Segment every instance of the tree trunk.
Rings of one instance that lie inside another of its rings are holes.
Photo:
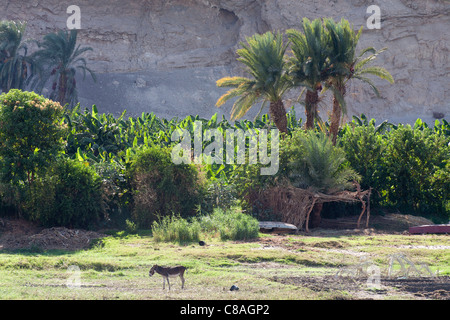
[[[311,217],[309,223],[309,228],[315,228],[319,227],[321,220],[321,212],[323,207],[323,203],[315,203],[315,204],[311,213]]]
[[[65,73],[61,71],[59,79],[58,96],[58,101],[63,107],[66,103],[65,99],[66,100],[67,82],[67,77]]]
[[[335,95],[333,98],[333,107],[330,122],[330,133],[333,145],[336,145],[337,137],[339,130],[340,122],[341,120],[342,108],[338,100]],[[345,95],[345,86],[343,85],[339,85],[338,88],[343,98]]]
[[[317,91],[313,91],[307,90],[306,95],[305,102],[305,106],[306,124],[305,126],[307,130],[309,129],[313,129],[314,125],[314,121],[316,117],[317,111],[317,104],[319,100]]]
[[[286,111],[283,103],[281,99],[273,103],[271,100],[269,109],[270,115],[275,124],[279,131],[287,134],[287,120]]]

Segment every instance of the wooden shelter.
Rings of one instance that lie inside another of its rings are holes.
[[[362,206],[362,210],[358,219],[356,228],[360,228],[361,219],[366,212],[366,222],[365,227],[368,227],[370,215],[370,199],[371,189],[363,191],[357,183],[356,185],[356,191],[341,191],[330,194],[326,194],[308,189],[297,188],[289,185],[280,185],[263,190],[258,193],[256,197],[261,206],[272,210],[280,219],[283,222],[295,225],[300,231],[305,225],[305,230],[309,233],[309,222],[311,213],[315,207],[328,202],[344,202],[348,203],[357,202],[361,202]]]

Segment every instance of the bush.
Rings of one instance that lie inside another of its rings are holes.
[[[199,181],[197,168],[193,165],[181,164],[177,165],[172,162],[170,149],[165,147],[154,146],[138,151],[132,162],[128,172],[128,177],[133,190],[133,203],[134,207],[133,211],[134,221],[142,228],[149,227],[158,215],[165,216],[175,213],[184,218],[195,215],[196,208],[201,202],[204,193],[203,186]]]
[[[55,160],[58,153],[62,148],[63,144],[63,138],[65,131],[61,123],[61,118],[63,113],[63,109],[60,104],[47,99],[32,92],[22,92],[21,90],[13,89],[6,93],[0,95],[0,156],[2,179],[5,182],[11,182],[17,185],[25,181],[31,184],[35,176],[35,174],[49,166],[51,162]]]
[[[155,241],[171,241],[181,243],[185,242],[198,241],[199,239],[200,228],[198,222],[194,221],[190,223],[185,219],[175,215],[161,217],[160,221],[154,221],[151,228],[153,237]]]
[[[346,159],[350,162],[352,168],[361,175],[361,187],[364,189],[371,187],[377,190],[385,178],[381,176],[382,164],[382,156],[386,145],[382,134],[378,133],[377,129],[372,123],[368,123],[367,126],[357,126],[353,128],[348,124],[342,131],[343,133],[339,141],[339,143],[345,152]]]
[[[12,183],[6,183],[0,182],[0,216],[19,216],[23,218],[27,218],[24,213],[22,204],[26,201],[29,190],[23,185],[16,185]]]
[[[362,176],[361,186],[365,189],[370,187],[374,188],[372,200],[376,204],[387,207],[393,207],[406,213],[425,215],[430,217],[434,216],[443,221],[449,218],[450,166],[450,142],[442,125],[431,129],[419,119],[414,127],[407,125],[392,126],[391,130],[382,134],[372,122],[352,128],[348,124],[342,131],[340,142],[352,167]]]
[[[350,166],[345,156],[345,152],[341,148],[333,146],[331,141],[325,134],[309,131],[305,133],[301,130],[298,130],[293,133],[292,137],[286,140],[283,152],[286,153],[287,163],[286,173],[291,183],[295,186],[301,188],[312,188],[318,191],[331,193],[337,191],[353,188],[353,181],[359,181],[360,177]]]
[[[385,150],[382,156],[382,168],[383,182],[380,187],[385,204],[397,206],[403,210],[419,214],[436,215],[448,220],[449,215],[446,211],[450,192],[450,152],[449,139],[443,135],[435,133],[430,128],[413,128],[409,125],[405,126],[401,125],[396,129],[390,131],[387,135]]]
[[[138,229],[137,231],[137,226],[134,222],[129,220],[130,219],[126,219],[125,223],[126,227],[126,231],[129,233],[133,234],[137,233]]]
[[[90,164],[102,180],[103,194],[107,214],[107,218],[102,226],[104,228],[125,228],[128,230],[127,220],[131,221],[131,216],[130,214],[132,197],[129,182],[126,178],[126,171],[125,166],[115,161],[108,162],[95,162]]]
[[[83,163],[73,160],[65,158],[61,158],[48,170],[46,174],[35,180],[30,189],[30,198],[26,206],[32,219],[38,221],[46,227],[62,226],[67,227],[86,228],[94,225],[102,216],[104,209],[102,190],[102,182],[100,178],[91,167],[86,167]]]

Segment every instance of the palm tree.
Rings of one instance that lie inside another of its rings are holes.
[[[61,31],[57,33],[46,34],[42,42],[37,44],[41,49],[34,53],[33,57],[46,68],[41,68],[40,76],[35,80],[34,85],[40,93],[50,78],[52,85],[50,99],[57,101],[62,105],[68,104],[72,106],[77,103],[77,96],[76,81],[75,77],[77,69],[83,71],[83,79],[85,79],[86,71],[89,72],[94,81],[96,81],[96,77],[92,70],[88,68],[86,60],[81,55],[86,52],[94,50],[90,47],[86,47],[80,48],[81,45],[76,46],[77,38],[77,29]]]
[[[332,68],[327,87],[331,89],[333,93],[333,107],[330,122],[330,133],[332,137],[333,144],[335,145],[339,129],[341,114],[346,112],[345,93],[346,95],[346,85],[349,80],[355,78],[369,84],[377,96],[379,96],[379,92],[371,79],[367,78],[367,75],[374,75],[391,83],[395,82],[392,76],[385,68],[377,66],[366,66],[374,61],[378,54],[386,50],[386,48],[376,51],[373,47],[369,47],[362,50],[358,56],[356,54],[356,48],[362,31],[362,27],[355,33],[347,20],[343,19],[338,23],[335,23],[333,19],[324,19],[325,25],[330,34],[330,61]],[[367,57],[363,57],[367,53],[372,53]]]
[[[291,43],[291,47],[293,56],[290,60],[289,74],[292,78],[294,86],[300,86],[305,87],[306,91],[305,103],[306,125],[306,129],[311,129],[314,125],[314,120],[320,120],[317,107],[320,100],[319,93],[322,89],[322,83],[328,79],[330,70],[329,55],[329,36],[320,19],[316,19],[311,22],[308,18],[303,18],[303,33],[295,29],[290,29],[286,31],[288,37]]]
[[[245,70],[252,78],[242,77],[225,77],[217,81],[217,86],[222,87],[233,87],[230,90],[220,97],[216,104],[219,107],[232,98],[239,97],[235,102],[232,109],[231,116],[232,120],[238,119],[245,115],[250,108],[259,101],[263,101],[261,111],[266,102],[270,102],[269,109],[270,116],[278,129],[282,132],[287,133],[287,121],[286,112],[282,98],[283,95],[290,86],[285,67],[285,52],[288,44],[283,44],[283,37],[279,33],[274,35],[271,31],[261,35],[257,34],[251,37],[247,38],[247,44],[241,43],[242,49],[236,50],[239,56],[238,60],[246,66]]]
[[[313,190],[315,192],[324,192],[328,194],[333,194],[340,191],[353,189],[353,181],[360,181],[361,177],[350,166],[346,165],[347,161],[345,155],[345,151],[341,148],[333,145],[329,138],[322,132],[315,132],[312,130],[305,131],[301,130],[294,130],[283,151],[287,164],[285,171],[287,174],[290,182],[294,187]],[[319,202],[314,204],[311,214],[312,219],[311,226],[317,227],[320,222],[320,215],[324,204]]]
[[[26,27],[26,22],[6,21],[0,21],[0,87],[3,92],[7,92],[13,88],[21,90],[25,88],[27,80],[33,71],[34,64],[32,59],[27,54],[27,46],[23,41],[23,37]]]

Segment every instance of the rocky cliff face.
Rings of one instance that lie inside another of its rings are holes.
[[[98,73],[98,82],[94,83],[89,79],[80,83],[80,99],[84,108],[96,103],[100,111],[117,113],[127,108],[129,114],[152,112],[167,117],[197,114],[207,117],[217,112],[229,116],[230,104],[218,110],[214,105],[223,90],[216,88],[215,81],[224,76],[241,73],[235,52],[245,37],[271,30],[283,31],[288,28],[299,28],[303,16],[311,19],[323,17],[346,18],[358,29],[365,26],[359,47],[373,46],[377,48],[388,47],[387,51],[377,58],[377,63],[387,68],[396,80],[394,86],[382,81],[376,81],[383,98],[376,98],[370,89],[356,82],[352,83],[347,96],[349,116],[362,113],[380,120],[388,119],[393,122],[413,122],[418,116],[429,122],[435,121],[432,114],[450,116],[450,68],[449,64],[450,26],[450,2],[443,0],[320,0],[316,1],[288,0],[81,0],[74,1],[46,0],[0,0],[0,17],[4,19],[28,20],[27,36],[36,40],[58,28],[65,28],[68,17],[67,7],[74,4],[80,7],[81,17],[80,43],[95,48],[88,56],[89,65]],[[374,4],[381,8],[381,30],[366,28],[367,7]],[[323,99],[322,115],[325,119],[332,102],[328,96]],[[302,108],[295,104],[299,114],[303,114]]]

